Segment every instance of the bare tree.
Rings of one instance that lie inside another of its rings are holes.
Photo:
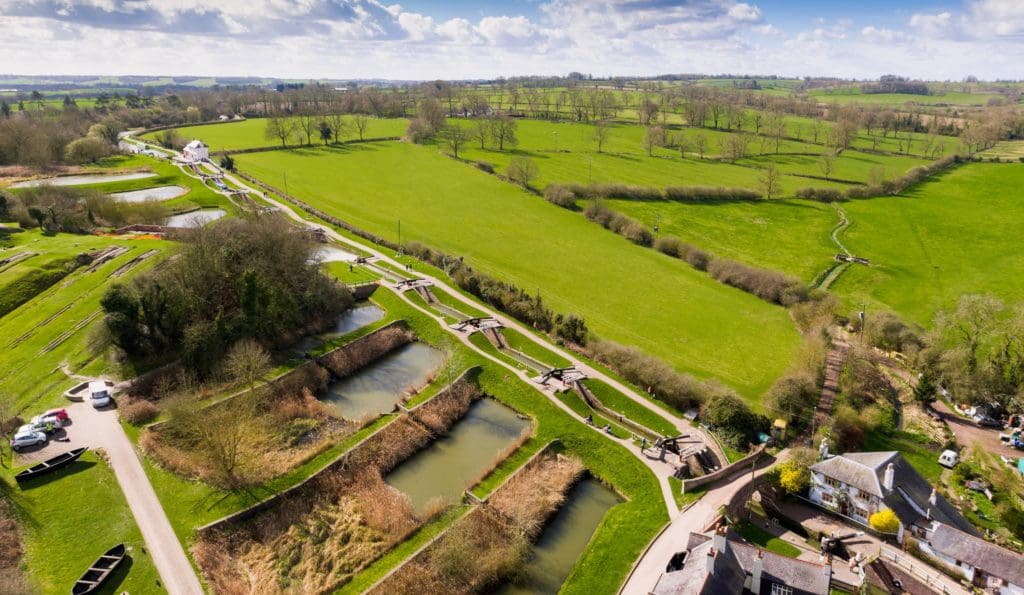
[[[682,131],[673,136],[673,143],[679,152],[681,159],[685,159],[686,155],[685,155],[688,148],[688,142],[686,136]]]
[[[694,136],[694,146],[698,153],[700,159],[704,159],[705,152],[707,148],[708,139],[706,135],[702,133],[698,133],[698,134]]]
[[[270,355],[261,344],[252,338],[246,338],[237,342],[230,348],[225,360],[225,367],[231,377],[251,388],[255,383],[269,367],[270,361]]]
[[[749,136],[745,133],[727,134],[721,142],[721,147],[723,155],[728,159],[733,162],[743,158],[747,155],[747,149],[749,141]]]
[[[509,178],[527,188],[529,188],[531,183],[539,174],[539,170],[536,164],[531,158],[518,156],[512,159],[509,164],[507,170],[507,174]]]
[[[287,147],[287,141],[293,134],[295,130],[294,122],[288,116],[271,116],[267,121],[264,136],[270,140],[280,140],[282,147]]]
[[[830,151],[825,151],[818,160],[818,167],[826,179],[829,179],[834,167],[835,155]]]
[[[491,135],[491,119],[486,117],[477,118],[473,123],[473,137],[479,142],[481,151],[486,148],[486,142]]]
[[[309,109],[303,109],[299,114],[297,118],[297,129],[301,132],[305,139],[305,144],[312,144],[312,139],[314,134],[317,130],[318,124],[318,116]]]
[[[771,200],[780,192],[781,178],[781,174],[774,163],[770,163],[763,169],[759,180],[759,184],[763,192],[766,199]]]
[[[492,122],[491,131],[492,137],[498,144],[499,151],[503,151],[505,145],[515,146],[518,142],[516,135],[516,121],[506,115],[501,115],[494,118]]]
[[[363,114],[356,114],[352,119],[352,123],[356,130],[360,141],[364,141],[365,132],[368,126],[369,121],[369,117]]]
[[[326,116],[326,120],[330,126],[332,132],[333,140],[336,143],[340,142],[340,137],[345,134],[349,126],[348,122],[344,114],[340,112],[336,113],[332,113]]]
[[[471,137],[470,131],[458,124],[450,123],[444,126],[440,131],[439,136],[448,146],[451,150],[455,159],[459,159],[459,151]]]
[[[609,123],[605,120],[598,120],[594,122],[594,138],[597,148],[597,152],[601,153],[604,145],[608,138],[610,131]]]
[[[666,134],[665,129],[660,126],[649,126],[645,128],[642,142],[648,156],[652,156],[654,147],[661,147],[666,144],[665,140]]]

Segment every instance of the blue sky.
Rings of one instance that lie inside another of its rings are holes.
[[[4,71],[23,74],[93,74],[252,75],[309,78],[453,79],[588,72],[599,76],[674,73],[739,73],[873,78],[888,73],[938,80],[958,80],[970,74],[984,78],[1020,78],[1024,61],[1024,0],[817,0],[532,0],[484,1],[279,0],[0,0],[0,51],[5,57]]]

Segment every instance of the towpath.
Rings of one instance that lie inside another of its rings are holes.
[[[352,247],[400,270],[406,265],[371,246],[352,240],[328,227],[308,220],[299,215],[292,206],[253,188],[249,184],[230,173],[222,170],[211,164],[205,164],[208,169],[222,173],[227,180],[236,186],[262,196],[264,201],[277,207],[282,213],[302,225],[323,230],[333,240],[343,245]],[[691,426],[687,421],[672,415],[617,380],[590,366],[579,364],[579,368],[589,377],[598,379],[615,388],[633,401],[671,421],[680,433],[688,432],[701,434],[705,442],[716,454],[721,461],[727,460],[721,448],[714,439],[701,429]],[[444,282],[421,271],[417,271],[417,276],[431,282],[433,291],[442,291],[459,302],[500,320],[505,326],[513,328],[542,347],[571,361],[578,361],[577,357],[554,344],[535,335],[533,330],[474,301],[450,287]],[[659,482],[665,504],[670,516],[675,515],[678,511],[668,478],[675,469],[666,462],[641,454],[637,446],[627,439],[619,439],[593,428],[611,440],[621,443],[654,472]],[[441,326],[474,351],[510,371],[547,396],[551,402],[574,417],[578,417],[571,409],[549,391],[532,382],[528,373],[517,368],[482,351],[470,342],[467,334],[451,329],[441,316],[427,311],[410,301],[405,301],[438,321]]]

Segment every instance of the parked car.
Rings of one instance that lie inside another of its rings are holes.
[[[956,451],[950,450],[944,450],[941,454],[938,460],[939,464],[948,468],[953,468],[959,461],[959,455]]]
[[[45,416],[55,416],[60,419],[62,423],[66,422],[70,418],[65,408],[56,408],[45,411],[42,415]]]
[[[61,424],[52,419],[48,420],[39,420],[33,419],[32,421],[19,427],[18,431],[36,431],[43,432],[47,434],[51,434],[61,427]]]
[[[108,388],[105,382],[101,381],[91,381],[89,384],[89,388],[90,402],[94,408],[100,408],[108,406],[112,403]]]
[[[975,416],[975,420],[980,426],[985,427],[990,427],[1002,429],[1004,426],[1003,422],[999,419],[990,416],[984,415]]]
[[[10,441],[10,446],[14,451],[18,451],[23,448],[47,443],[48,439],[45,433],[38,431],[20,429]]]
[[[65,415],[62,419],[59,415],[53,414],[45,414],[38,415],[32,418],[30,423],[39,426],[44,426],[51,425],[55,428],[59,428],[64,426],[66,421],[69,418]]]

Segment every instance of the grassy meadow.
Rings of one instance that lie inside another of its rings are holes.
[[[209,146],[212,152],[226,150],[248,149],[260,147],[279,146],[281,142],[276,138],[268,139],[265,135],[268,120],[261,118],[215,124],[181,127],[175,129],[184,140],[199,139]],[[381,138],[402,137],[409,122],[403,118],[390,119],[370,118],[364,136],[366,138]],[[358,140],[359,136],[351,121],[352,117],[347,115],[348,127],[340,137],[342,141]],[[154,142],[159,132],[140,135],[144,139]],[[288,145],[304,143],[304,137],[301,141],[289,140]],[[318,133],[314,133],[314,143],[320,143]]]
[[[931,106],[942,105],[973,106],[985,106],[991,98],[1003,97],[997,93],[956,91],[952,90],[938,90],[929,95],[906,94],[900,93],[889,93],[863,94],[858,87],[844,87],[836,89],[819,89],[813,90],[808,94],[822,102],[851,103],[861,103],[875,105],[890,105],[894,107],[901,107],[907,104],[914,104]]]
[[[852,266],[832,288],[853,306],[865,303],[870,310],[891,309],[917,323],[930,325],[937,310],[954,306],[960,295],[971,293],[993,293],[1011,302],[1024,300],[1024,285],[1020,280],[1024,270],[1024,256],[1012,241],[1024,220],[1024,205],[1019,198],[1019,189],[1024,181],[1024,164],[975,163],[960,166],[898,196],[851,201],[843,205],[852,223],[843,239],[853,252],[871,260],[871,267]]]
[[[785,310],[767,304],[746,293],[722,285],[681,262],[633,244],[572,213],[438,153],[435,149],[402,143],[384,142],[325,148],[260,153],[240,156],[237,167],[279,187],[286,172],[291,193],[364,229],[397,241],[398,221],[402,221],[402,242],[417,240],[463,257],[486,273],[512,282],[530,293],[539,292],[555,311],[579,313],[598,335],[640,348],[700,377],[720,379],[754,401],[787,366],[800,340]]]

